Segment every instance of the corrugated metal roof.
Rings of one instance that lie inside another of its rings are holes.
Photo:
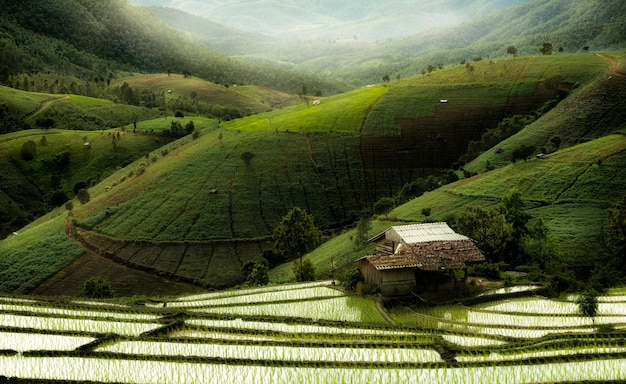
[[[403,240],[407,244],[436,241],[452,241],[467,240],[470,238],[455,232],[444,222],[437,223],[429,223],[395,226],[391,227]]]

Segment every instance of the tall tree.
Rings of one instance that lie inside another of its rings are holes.
[[[300,264],[302,264],[302,256],[311,251],[321,243],[322,239],[322,232],[315,226],[313,216],[298,207],[294,207],[283,217],[281,223],[273,230],[274,245],[280,254],[287,260],[292,260],[300,257]]]

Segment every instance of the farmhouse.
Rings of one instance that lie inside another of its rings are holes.
[[[382,294],[389,295],[397,295],[422,290],[431,284],[439,282],[445,274],[461,268],[466,271],[469,264],[485,261],[485,257],[471,239],[455,232],[445,223],[426,223],[397,226],[393,226],[368,241],[377,243],[375,255],[364,257],[358,260],[360,269],[366,283],[378,285]]]

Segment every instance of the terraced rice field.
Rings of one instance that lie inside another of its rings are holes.
[[[116,383],[208,383],[225,382],[284,383],[395,383],[418,382],[492,383],[626,380],[626,295],[618,291],[600,298],[599,314],[593,321],[578,314],[574,296],[559,301],[533,296],[533,287],[491,292],[491,300],[475,306],[451,305],[432,307],[395,307],[387,313],[373,299],[349,296],[328,281],[226,291],[131,304],[91,301],[50,301],[34,298],[0,297],[0,375],[25,383],[33,380]],[[527,289],[528,297],[506,298],[509,293],[518,293]]]

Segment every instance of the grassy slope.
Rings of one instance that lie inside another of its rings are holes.
[[[390,87],[374,86],[323,100],[319,106],[297,106],[226,123],[220,127],[208,121],[203,136],[196,140],[172,144],[166,152],[156,151],[120,171],[90,190],[93,201],[76,209],[76,216],[98,230],[114,237],[132,240],[181,241],[202,241],[222,239],[261,239],[269,235],[273,226],[292,205],[300,205],[312,211],[319,226],[326,226],[336,222],[337,218],[358,211],[371,201],[363,187],[363,172],[360,164],[357,132],[361,129],[361,122],[373,102],[404,84],[423,81],[437,83],[449,90],[448,79],[466,70],[457,68],[414,79],[408,79]],[[420,198],[389,215],[404,220],[421,220],[421,207],[433,208],[433,218],[441,219],[452,213],[461,211],[468,204],[494,204],[505,191],[520,181],[513,180],[498,186],[496,180],[479,187],[490,193],[451,193],[448,187]],[[334,257],[337,267],[354,260],[348,233],[337,238],[343,245],[321,247],[322,261],[315,261],[322,273],[329,260]],[[537,69],[545,59],[543,70],[534,69],[533,73],[548,73],[559,66],[555,58],[522,58],[536,62]],[[604,70],[608,64],[590,55],[581,57],[578,65],[592,61],[593,71]],[[541,196],[538,191],[548,186],[537,185],[533,188],[520,188],[523,193],[533,192],[529,198],[549,202],[548,196]],[[158,119],[152,122],[139,123],[138,129],[154,129],[167,121]],[[620,158],[605,158],[607,173],[599,175],[612,177],[616,167],[608,166],[613,160],[618,163]],[[254,154],[251,164],[246,166],[240,155],[248,150]],[[213,272],[223,274],[232,267],[239,273],[238,262]],[[594,215],[607,206],[607,202],[599,202],[594,209]],[[563,194],[554,207],[563,208],[567,194]],[[374,231],[381,231],[389,222],[376,222]],[[289,275],[290,268],[285,266],[282,275]],[[574,175],[580,169],[574,168],[567,175]],[[478,89],[487,84],[477,80]],[[488,69],[474,71],[488,75]],[[562,185],[572,181],[564,176]],[[595,160],[584,158],[584,165]],[[518,65],[523,68],[535,68],[530,65]],[[550,223],[559,223],[556,215]],[[518,64],[511,58],[510,67]],[[446,200],[438,195],[455,197]],[[567,57],[568,62],[579,58]],[[294,134],[298,130],[308,134]],[[497,65],[485,62],[484,66]],[[514,167],[524,167],[521,162]]]
[[[126,82],[133,88],[146,88],[156,93],[165,93],[169,98],[186,97],[191,98],[191,93],[195,92],[197,100],[208,104],[233,107],[239,108],[248,114],[263,112],[275,107],[279,108],[303,102],[297,96],[257,86],[235,86],[227,87],[194,77],[186,78],[179,74],[154,74],[152,75],[139,75],[117,79],[111,84],[119,86]]]
[[[380,217],[373,223],[372,236],[392,225],[409,222],[422,222],[426,220],[448,220],[473,205],[491,208],[498,204],[502,196],[512,188],[518,188],[525,200],[528,211],[533,217],[545,219],[558,248],[571,263],[602,252],[601,237],[607,226],[607,209],[620,200],[626,193],[626,136],[621,133],[604,137],[559,151],[543,159],[535,159],[514,164],[442,187],[398,207],[389,214],[389,218]],[[309,255],[321,276],[328,276],[331,268],[330,260],[334,258],[336,265],[347,264],[372,251],[372,248],[360,252],[354,251],[351,239],[355,234],[353,229],[327,242]],[[271,271],[271,281],[279,282],[293,280],[292,265],[288,263]],[[423,208],[431,208],[431,216],[427,218],[422,213]]]

